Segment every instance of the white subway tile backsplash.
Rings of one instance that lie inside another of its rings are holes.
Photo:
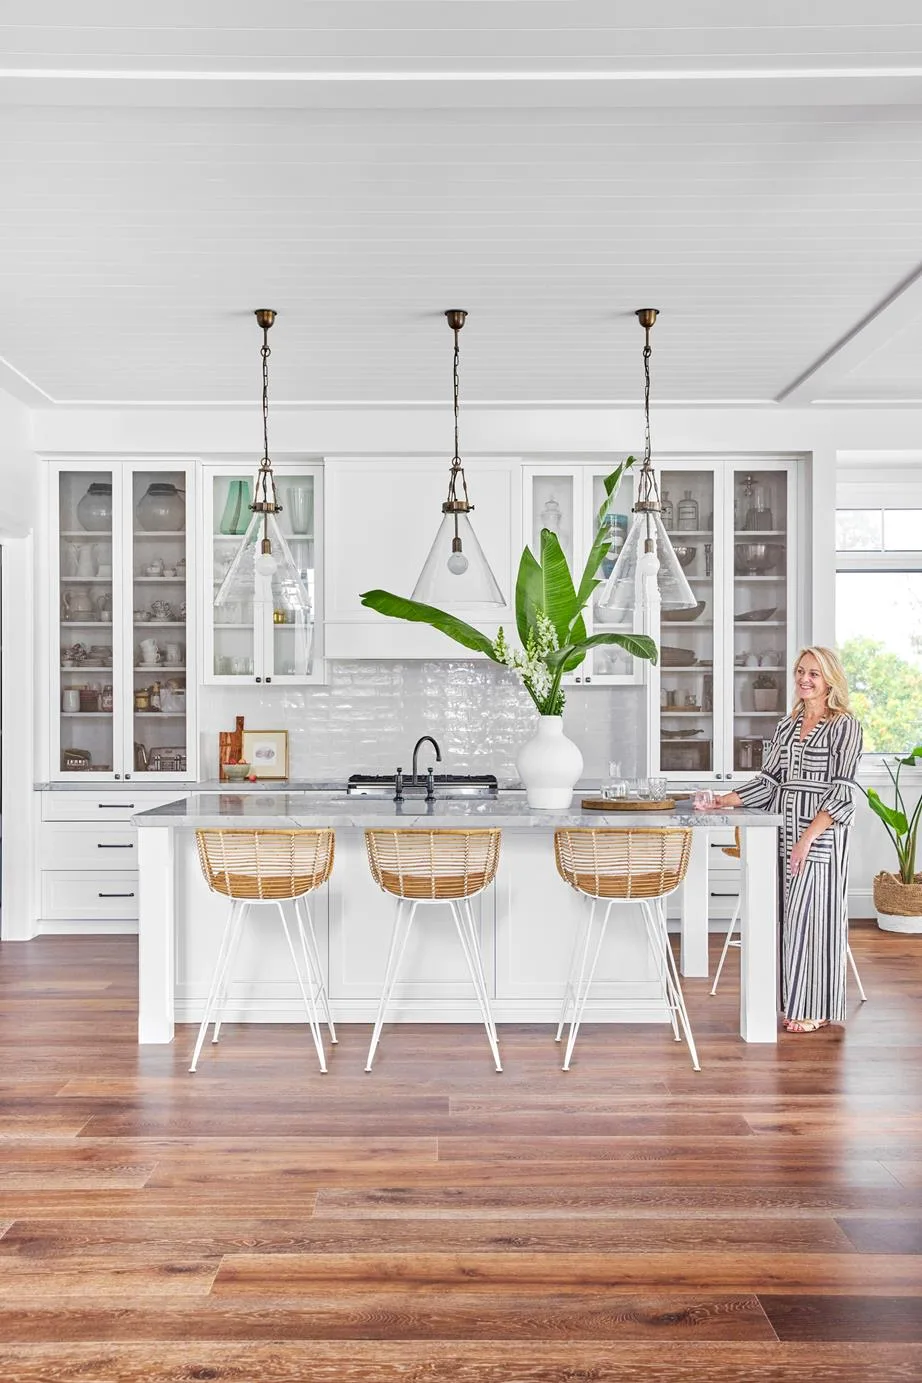
[[[398,763],[408,769],[414,742],[423,734],[432,734],[441,746],[444,772],[493,772],[502,780],[515,779],[515,755],[534,730],[536,711],[514,675],[488,662],[462,661],[346,661],[329,663],[327,685],[300,687],[200,687],[201,777],[216,776],[218,731],[234,728],[235,715],[244,714],[247,728],[288,730],[291,778],[315,780],[344,779],[353,771],[391,772]],[[644,749],[643,689],[639,687],[568,689],[564,728],[584,753],[584,778],[606,779],[610,760],[618,760],[626,776],[641,772]]]

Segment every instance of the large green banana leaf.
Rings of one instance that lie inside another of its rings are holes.
[[[546,660],[549,666],[557,668],[562,661],[566,665],[574,654],[578,652],[584,655],[590,648],[602,645],[618,645],[635,657],[649,660],[655,664],[658,656],[656,645],[653,640],[646,635],[605,633],[594,635],[584,639],[578,644],[571,644],[548,655]]]
[[[360,595],[361,605],[391,617],[428,624],[463,646],[484,654],[494,661],[498,661],[490,638],[465,622],[434,607],[381,590],[371,590]]]
[[[870,788],[866,794],[871,809],[899,836],[905,835],[909,829],[909,823],[905,814],[901,811],[892,809],[883,803],[875,788]]]
[[[543,579],[540,565],[527,545],[521,555],[515,591],[516,625],[521,645],[525,647],[529,634],[536,630],[538,612],[543,610]]]
[[[617,489],[624,473],[635,464],[635,457],[630,456],[604,479],[605,498],[597,514],[597,531],[590,550],[576,596],[579,610],[583,608],[591,595],[600,583],[597,573],[611,545],[611,537],[609,528],[605,521],[609,508],[611,497]]]

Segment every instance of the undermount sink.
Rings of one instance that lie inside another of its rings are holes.
[[[438,798],[495,797],[498,791],[497,779],[493,774],[467,775],[435,774],[433,780],[434,795]],[[395,793],[395,775],[374,775],[352,774],[347,783],[347,796],[393,797]],[[427,791],[427,776],[421,773],[414,784],[411,774],[404,774],[402,789],[404,798],[425,798]]]

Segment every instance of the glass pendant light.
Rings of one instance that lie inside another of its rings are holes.
[[[634,518],[616,563],[596,603],[603,608],[620,611],[648,610],[655,604],[668,609],[693,608],[697,603],[662,522],[662,508],[651,459],[650,408],[650,331],[658,316],[657,309],[642,309],[635,312],[646,334],[643,353],[645,380],[645,443],[643,464],[638,476],[637,498],[632,510]]]
[[[268,450],[268,358],[271,353],[268,343],[268,332],[277,314],[273,310],[261,309],[254,314],[263,333],[262,370],[263,454],[255,481],[253,502],[249,505],[252,516],[240,546],[214,600],[216,607],[253,602],[259,606],[271,605],[274,611],[289,615],[300,624],[312,624],[312,602],[306,585],[278,524],[277,515],[282,512]]]
[[[412,594],[414,600],[431,605],[505,605],[505,600],[476,536],[468,514],[475,508],[470,502],[463,468],[459,453],[459,333],[468,314],[462,310],[448,310],[445,315],[454,334],[453,375],[454,419],[454,453],[451,466],[447,500],[442,506],[443,518]]]

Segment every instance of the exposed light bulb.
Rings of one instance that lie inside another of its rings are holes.
[[[447,567],[454,575],[462,575],[468,570],[469,564],[468,559],[463,552],[453,552],[447,561]]]
[[[256,572],[260,575],[266,577],[270,577],[274,575],[278,568],[278,563],[272,552],[261,552],[254,558],[254,567]]]

